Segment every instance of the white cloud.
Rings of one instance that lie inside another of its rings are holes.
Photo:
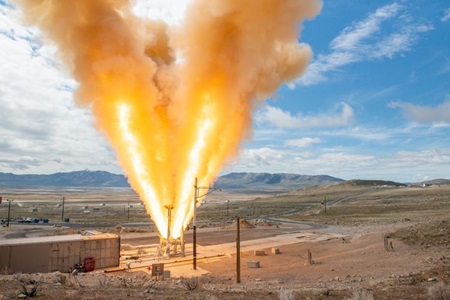
[[[60,171],[73,171],[81,168],[98,169],[120,172],[115,159],[115,155],[102,136],[94,129],[92,116],[89,112],[75,106],[72,99],[72,93],[76,85],[61,69],[60,64],[57,59],[55,47],[41,44],[36,36],[36,31],[19,25],[14,20],[15,12],[10,6],[0,5],[0,76],[0,149],[0,168],[1,172],[26,173],[50,173]],[[91,158],[95,152],[95,159]]]
[[[356,127],[349,128],[337,130],[322,132],[322,134],[326,136],[345,137],[362,140],[371,141],[380,141],[388,139],[392,136],[392,131],[385,128],[368,128],[356,126]]]
[[[345,28],[340,35],[333,39],[330,45],[331,52],[327,54],[319,54],[315,60],[311,63],[306,73],[296,81],[297,84],[306,86],[316,84],[327,79],[326,73],[333,72],[346,65],[362,61],[366,61],[375,59],[390,58],[397,54],[410,51],[419,38],[419,33],[423,33],[432,30],[432,26],[426,23],[416,23],[410,18],[404,17],[401,24],[393,23],[398,21],[398,17],[405,11],[405,7],[397,3],[393,3],[380,8],[363,20]],[[392,25],[388,30],[382,27]]]
[[[382,21],[389,19],[397,15],[401,8],[399,4],[395,3],[393,4],[387,5],[380,8],[374,13],[369,15],[365,20],[356,23],[352,26],[345,28],[342,33],[331,42],[331,48],[336,51],[340,50],[345,51],[353,50],[359,48],[362,41],[371,37],[375,33],[379,31]]]
[[[287,129],[302,128],[336,127],[345,126],[349,125],[353,121],[354,113],[352,107],[345,103],[340,104],[341,111],[336,113],[316,115],[317,116],[293,116],[288,112],[284,111],[279,108],[268,105],[255,117],[255,121],[263,123],[268,123],[276,127]]]
[[[388,105],[392,108],[399,108],[403,110],[403,114],[410,120],[418,122],[437,122],[442,124],[442,122],[450,122],[450,99],[435,107],[427,106],[416,105],[411,103],[403,102],[392,102]]]
[[[265,172],[275,173],[279,172],[303,174],[325,174],[345,179],[373,179],[392,180],[400,182],[411,182],[418,181],[418,174],[422,178],[450,178],[448,171],[450,164],[450,148],[420,150],[422,151],[399,151],[388,153],[383,151],[375,154],[358,153],[357,150],[344,149],[338,150],[333,150],[323,153],[300,152],[292,151],[286,148],[265,147],[256,149],[247,149],[242,151],[237,161],[233,162],[230,166],[234,171]]]
[[[450,8],[449,8],[444,12],[444,16],[441,19],[442,22],[448,22],[446,21],[450,20]]]
[[[450,126],[450,122],[433,122],[432,127],[433,128],[438,129],[445,128],[449,128]]]
[[[244,166],[245,169],[259,169],[261,168],[266,169],[270,169],[274,167],[272,166],[280,165],[280,163],[283,159],[283,155],[282,152],[272,149],[268,147],[262,147],[264,148],[252,149],[245,149],[241,151],[239,157],[239,161],[231,163],[232,165],[237,166],[239,165]]]
[[[305,137],[307,138],[296,139],[286,140],[284,143],[285,146],[304,147],[308,147],[314,144],[317,144],[322,142],[323,141],[319,138],[315,138]]]
[[[450,59],[448,58],[444,58],[444,60],[441,64],[441,68],[438,72],[437,74],[440,75],[446,74],[450,72]]]
[[[396,152],[392,158],[385,160],[392,166],[399,167],[406,166],[410,167],[419,166],[425,164],[437,165],[442,164],[442,165],[450,163],[450,149],[431,149],[433,150],[413,151],[402,151]]]

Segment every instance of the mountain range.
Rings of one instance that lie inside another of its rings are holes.
[[[49,174],[49,175],[34,174],[18,175],[10,173],[0,173],[0,186],[19,187],[129,187],[127,179],[122,175],[114,174],[104,171],[93,171],[86,170],[82,171],[79,171]]]
[[[326,175],[304,175],[284,173],[243,173],[232,173],[218,177],[214,183],[214,187],[229,190],[269,192],[279,192],[292,190],[312,186],[317,186],[335,183],[343,182],[343,179],[338,178]],[[125,188],[130,187],[128,183],[127,178],[123,175],[110,173],[105,171],[93,171],[86,170],[82,171],[63,172],[46,175],[34,174],[19,175],[10,173],[4,173],[0,172],[0,187],[55,187],[106,188],[112,187]],[[364,185],[368,184],[387,185],[404,185],[404,184],[378,180],[366,181],[368,180],[349,180],[348,182],[354,185]],[[446,179],[435,179],[416,183],[413,185],[446,185],[450,184],[450,180]]]
[[[0,173],[0,187],[85,187],[89,188],[98,187],[129,187],[128,181],[124,175],[113,174],[105,171],[93,171],[86,170],[70,172],[45,175],[30,174],[24,175],[18,175],[10,173]],[[344,181],[341,179],[325,175],[305,175],[278,173],[279,174],[259,173],[231,173],[226,175],[218,177],[214,184],[214,188],[220,188],[230,190],[286,190],[302,188],[307,186],[320,185]]]
[[[214,187],[229,190],[240,190],[263,191],[285,191],[302,188],[310,186],[326,185],[327,184],[341,182],[345,180],[325,175],[304,175],[284,173],[277,173],[273,174],[269,173],[231,173],[219,177],[214,184]]]

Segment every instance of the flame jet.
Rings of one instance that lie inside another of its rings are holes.
[[[103,132],[116,151],[118,160],[131,185],[139,195],[163,238],[169,232],[173,238],[178,238],[193,216],[194,178],[198,177],[200,186],[207,186],[214,180],[224,163],[236,156],[241,142],[251,137],[251,120],[253,108],[275,91],[284,82],[295,79],[303,73],[311,57],[311,50],[307,45],[298,43],[301,20],[313,18],[321,10],[321,0],[192,0],[188,8],[183,22],[175,27],[149,19],[139,18],[132,12],[132,0],[16,0],[30,25],[37,25],[43,34],[57,45],[61,57],[79,85],[75,93],[75,99],[79,105],[91,109],[98,129]],[[166,206],[174,207],[169,231]]]

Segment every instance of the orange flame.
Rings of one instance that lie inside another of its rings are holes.
[[[311,56],[310,47],[298,43],[299,28],[298,23],[317,14],[321,7],[321,0],[193,0],[187,10],[184,22],[178,27],[169,28],[165,23],[139,18],[132,13],[130,0],[17,0],[31,24],[38,25],[42,32],[58,44],[60,53],[79,85],[75,95],[77,102],[92,109],[98,129],[103,131],[117,152],[118,159],[131,185],[138,193],[161,235],[165,236],[169,225],[173,239],[179,237],[193,216],[194,178],[198,177],[200,186],[207,186],[213,181],[226,161],[236,156],[241,141],[250,136],[251,112],[256,103],[270,95],[285,81],[293,80],[303,72]],[[166,205],[173,205],[173,223],[168,225]]]

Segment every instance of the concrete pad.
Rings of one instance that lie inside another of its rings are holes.
[[[272,237],[250,240],[241,242],[241,251],[245,252],[258,250],[262,248],[269,248],[276,247],[304,242],[316,242],[345,237],[345,235],[330,233],[310,233],[307,232],[303,233],[294,233],[284,234]],[[217,245],[203,246],[197,247],[199,253],[210,255],[221,253],[228,255],[235,254],[236,252],[236,243],[226,243]]]
[[[260,262],[258,261],[248,261],[246,264],[247,268],[260,268]]]
[[[209,272],[205,270],[200,268],[197,265],[197,270],[193,270],[192,265],[193,264],[187,264],[189,265],[183,264],[185,265],[177,265],[167,266],[166,265],[165,270],[170,271],[170,276],[175,278],[180,277],[197,277],[201,276],[205,274],[209,274]]]

